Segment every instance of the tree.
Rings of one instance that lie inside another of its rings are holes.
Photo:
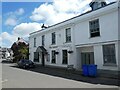
[[[22,43],[19,37],[17,43],[15,41],[11,47],[12,51],[13,49],[14,56],[13,54],[14,57],[13,62],[16,62],[20,60],[21,59],[28,59],[29,57],[28,58],[29,54],[29,45],[22,41]]]
[[[28,59],[28,53],[29,55],[28,47],[27,49],[24,45],[24,47],[20,48],[18,52],[20,53],[21,59]]]

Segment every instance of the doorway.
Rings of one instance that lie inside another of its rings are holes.
[[[82,52],[81,55],[81,61],[82,65],[87,64],[94,64],[94,52]]]
[[[42,54],[42,66],[45,66],[45,59],[43,51]]]

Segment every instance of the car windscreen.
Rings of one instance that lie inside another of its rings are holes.
[[[31,63],[33,62],[29,60],[25,60],[25,63]]]

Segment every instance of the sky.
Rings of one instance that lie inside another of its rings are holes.
[[[89,7],[89,3],[93,0],[50,0],[53,2],[46,2],[43,0],[41,1],[43,2],[29,2],[25,2],[21,0],[21,2],[10,2],[10,0],[8,1],[0,3],[0,7],[2,7],[2,12],[0,12],[0,30],[1,28],[0,37],[0,46],[5,47],[6,47],[10,48],[12,44],[16,41],[18,37],[20,37],[26,40],[26,41],[30,40],[28,38],[30,33],[36,31],[41,30],[41,26],[43,23],[47,26],[49,26],[60,22],[76,16],[86,12],[92,9]],[[117,0],[106,0],[108,4],[109,3]]]

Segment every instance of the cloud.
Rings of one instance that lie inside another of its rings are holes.
[[[12,45],[14,41],[16,41],[17,36],[10,34],[7,32],[2,32],[0,35],[0,39],[1,43],[0,44],[5,47],[11,47],[11,45]]]
[[[73,17],[77,15],[82,13],[87,6],[87,8],[89,7],[88,4],[92,1],[90,0],[68,0],[70,1],[66,0],[54,0],[52,4],[50,4],[46,3],[41,5],[37,8],[35,8],[30,17],[31,20],[36,21],[40,21],[44,20],[44,23],[48,25],[51,25],[65,20]]]
[[[5,21],[5,25],[15,26],[17,24],[17,20],[14,18],[9,18]]]
[[[0,34],[2,31],[2,15],[0,15]]]
[[[25,13],[23,12],[25,12],[23,8],[19,8],[16,12],[15,10],[16,15],[21,15]]]
[[[88,11],[91,10],[91,9],[88,4],[93,0],[53,0],[53,3],[45,3],[41,5],[37,8],[35,8],[30,17],[31,20],[36,21],[43,22],[43,20],[45,24],[50,25],[57,23],[70,18],[80,14]],[[2,32],[0,35],[0,41],[3,42],[4,46],[5,44],[7,48],[9,46],[12,45],[12,43],[16,41],[18,37],[27,38],[31,32],[33,32],[41,29],[41,25],[42,25],[41,23],[31,22],[27,23],[22,23],[14,27],[12,32],[11,34],[7,32]],[[13,12],[9,12],[7,16],[8,16],[8,17],[5,24],[8,25],[16,25],[19,20],[18,16],[23,15],[25,12],[23,8],[19,8],[19,9]],[[109,4],[112,1],[117,1],[115,0],[107,0]],[[8,44],[9,42],[9,45]]]
[[[3,42],[3,40],[7,40],[11,42],[12,42],[16,40],[16,36],[14,35],[12,35],[7,32],[2,32],[4,33],[1,33],[0,37]]]
[[[14,26],[13,33],[14,35],[22,37],[28,37],[30,33],[41,29],[41,24],[37,23],[33,22],[35,23],[22,23],[18,25],[15,27]]]
[[[13,12],[9,12],[6,14],[7,18],[8,19],[6,19],[4,24],[10,26],[15,26],[19,21],[19,16],[24,14],[24,12],[25,12],[23,8],[21,8],[17,9],[17,10]]]
[[[16,41],[18,37],[21,37],[25,39],[28,39],[29,34],[32,32],[39,30],[41,30],[41,25],[43,25],[38,23],[32,22],[34,23],[22,23],[14,27],[14,28],[11,34],[7,32],[2,32],[0,35],[0,42],[2,42],[2,46],[7,47],[11,47],[12,44]],[[7,43],[9,44],[6,44]]]
[[[12,17],[19,15],[23,15],[25,12],[24,8],[19,8],[15,10],[16,11],[6,13],[6,15],[11,17],[14,16]]]
[[[0,47],[2,43],[2,37],[0,37]]]
[[[37,8],[35,8],[30,17],[31,20],[36,21],[44,21],[45,24],[50,25],[55,24],[57,23],[73,17],[78,15],[82,13],[84,13],[92,9],[89,7],[89,3],[93,0],[53,0],[53,1],[52,5],[51,3],[45,3],[41,5]],[[106,0],[108,4],[109,3],[117,0]]]
[[[116,0],[106,0],[107,3],[118,1]]]

